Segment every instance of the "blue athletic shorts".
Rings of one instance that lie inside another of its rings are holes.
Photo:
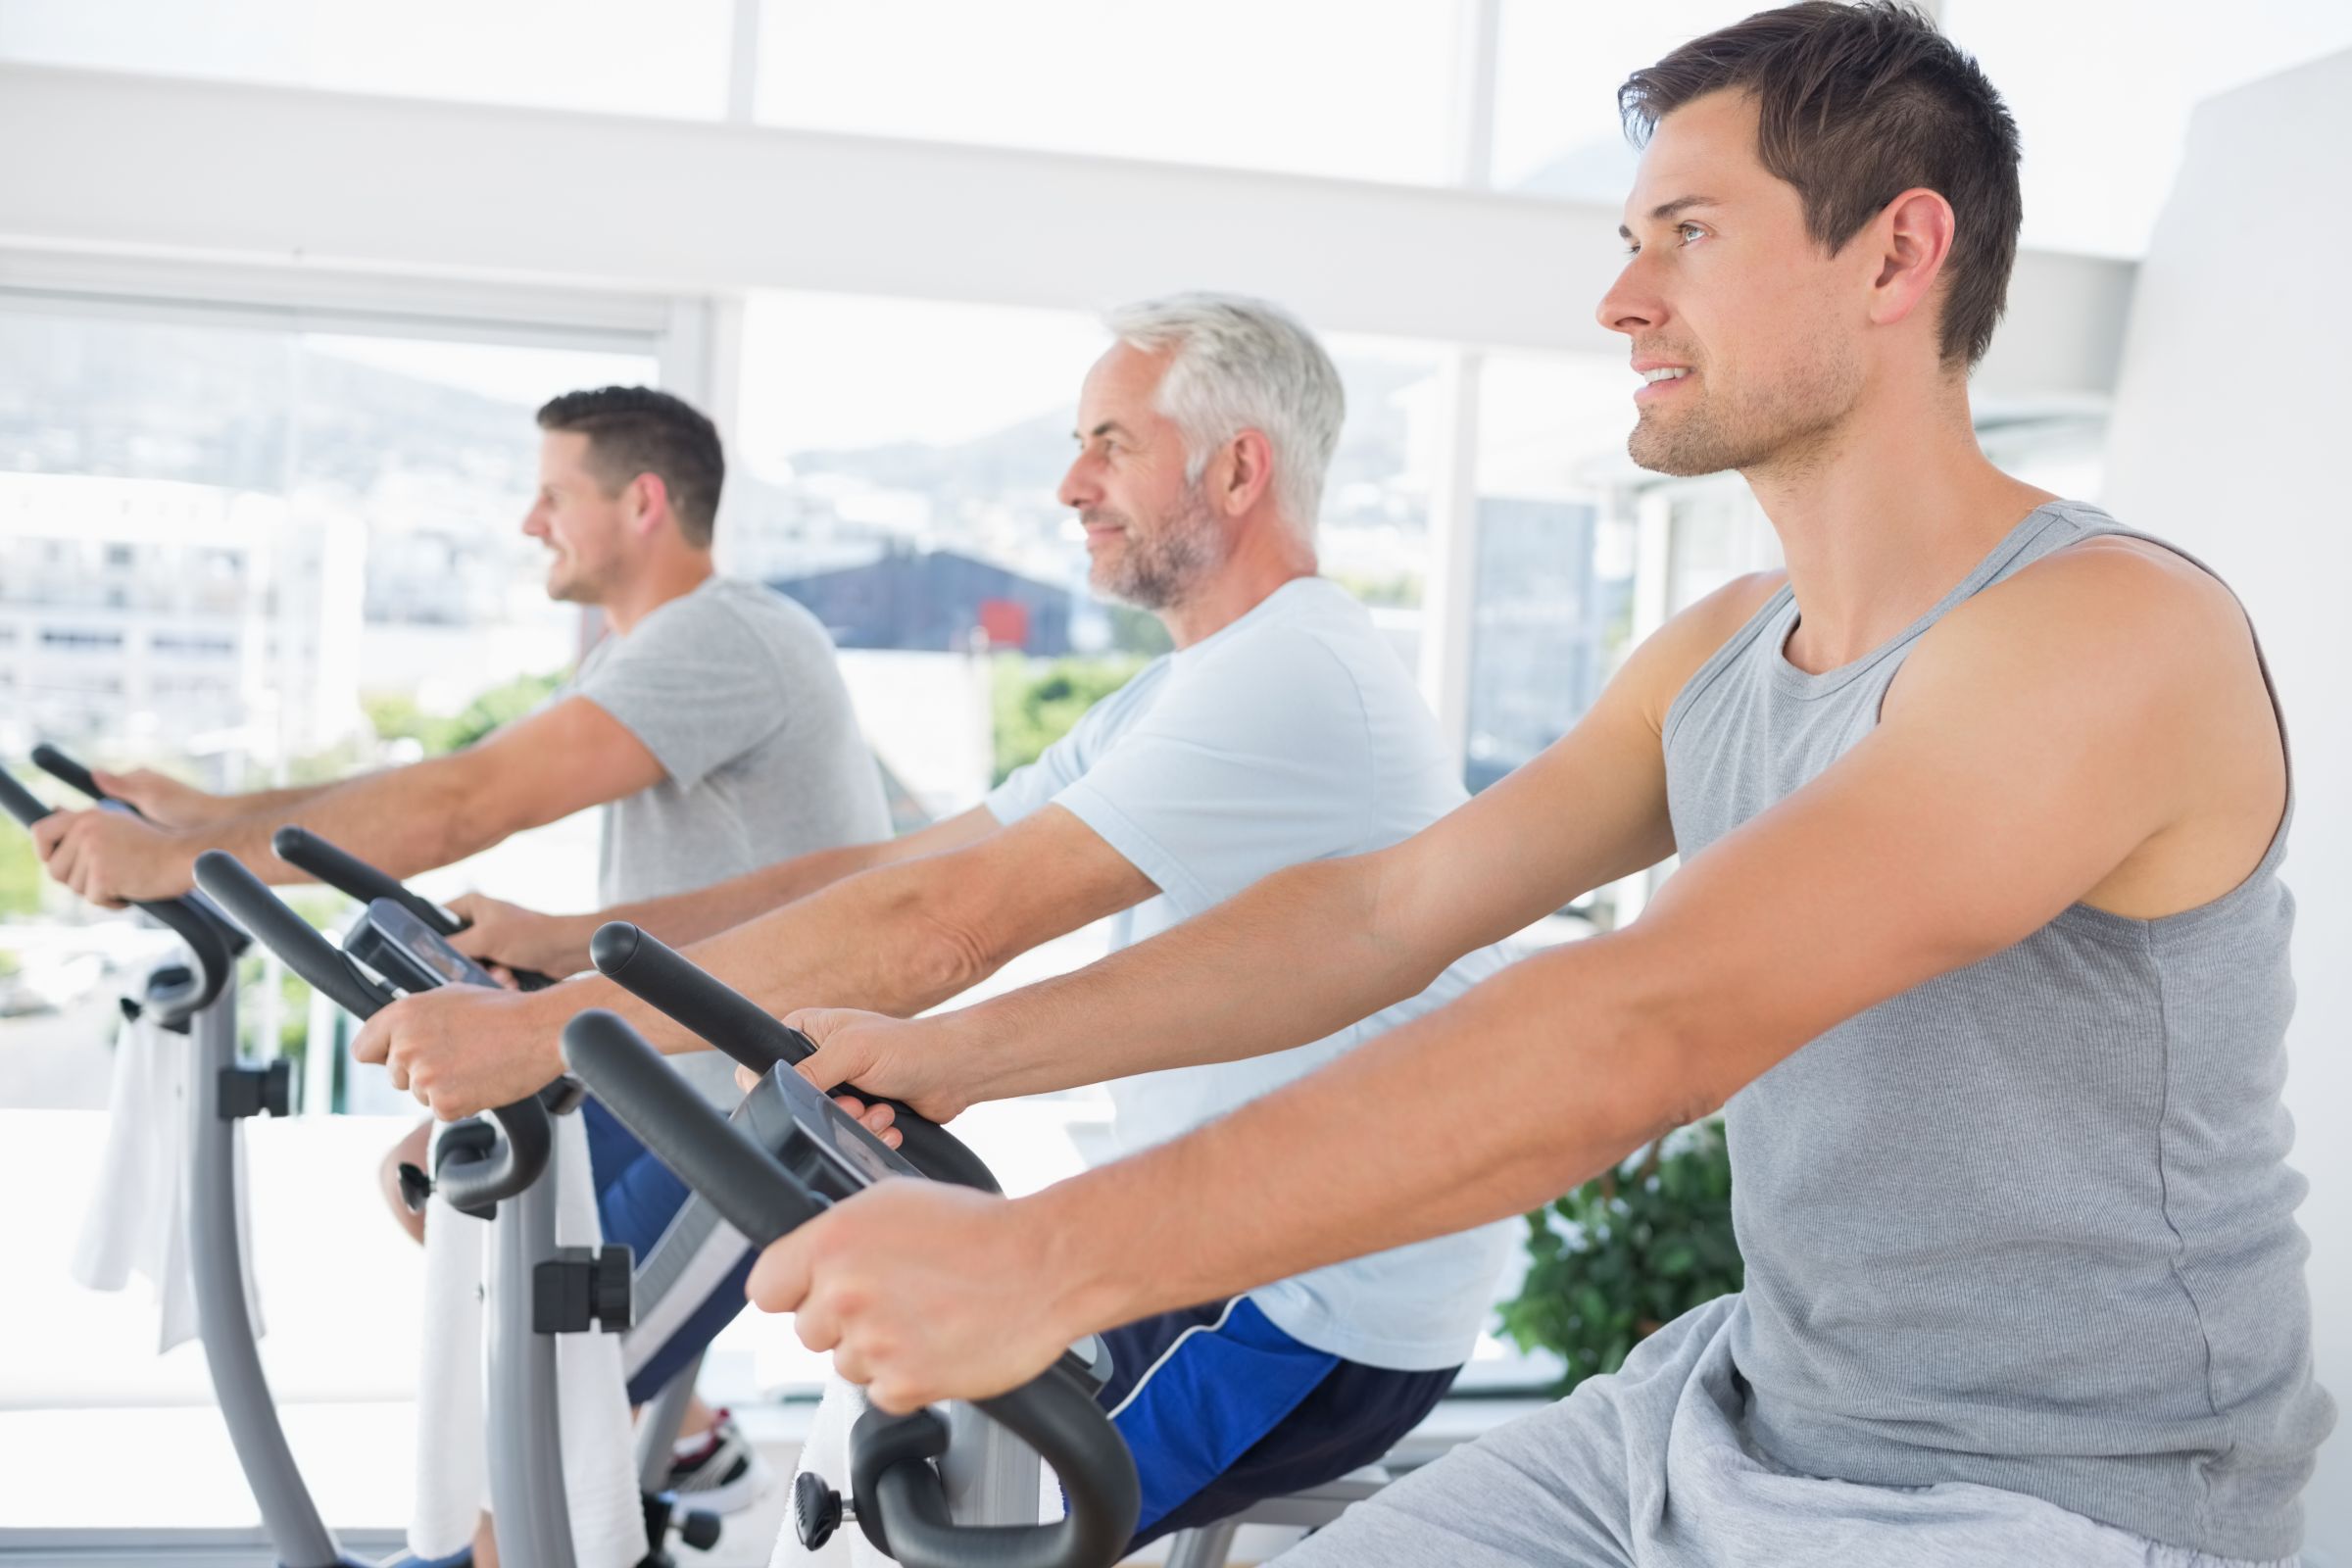
[[[1114,1369],[1100,1397],[1136,1459],[1143,1499],[1133,1548],[1173,1531],[1213,1522],[1265,1498],[1320,1485],[1377,1461],[1424,1418],[1448,1389],[1458,1368],[1412,1372],[1368,1366],[1306,1347],[1274,1325],[1248,1297],[1239,1297],[1138,1321],[1104,1333]],[[683,1236],[673,1224],[689,1194],[684,1185],[592,1098],[582,1105],[605,1240],[635,1250],[641,1287],[637,1322],[622,1341],[632,1402],[643,1403],[687,1366],[745,1305],[744,1289],[754,1256],[731,1231]],[[649,1267],[661,1278],[646,1290]]]
[[[690,1194],[687,1186],[592,1097],[581,1104],[604,1241],[632,1249],[637,1274],[635,1322],[621,1340],[630,1402],[642,1405],[692,1363],[746,1303],[744,1292],[755,1255],[730,1229],[695,1236],[669,1234]]]
[[[1378,1461],[1434,1408],[1460,1370],[1402,1371],[1360,1364],[1302,1345],[1272,1323],[1247,1296],[1157,1315],[1105,1333],[1115,1369],[1101,1397],[1137,1461],[1142,1502],[1133,1549],[1163,1535],[1222,1519],[1263,1499],[1317,1486]]]

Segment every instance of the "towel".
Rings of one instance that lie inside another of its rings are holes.
[[[428,1210],[415,1499],[408,1537],[410,1551],[427,1559],[451,1555],[469,1545],[479,1513],[488,1508],[484,1340],[491,1223],[455,1211],[436,1195]],[[632,1424],[617,1334],[593,1331],[558,1336],[558,1383],[563,1467],[578,1568],[632,1568],[647,1552],[632,1446]],[[557,1241],[564,1247],[599,1247],[601,1235],[584,1131],[578,1115],[557,1117],[552,1176],[558,1183]]]
[[[161,1309],[159,1354],[195,1336],[198,1330],[188,1218],[188,1180],[193,1043],[188,1036],[163,1031],[145,1010],[137,1020],[125,1018],[117,1035],[106,1137],[97,1179],[71,1267],[72,1278],[91,1290],[121,1292],[134,1273],[152,1283]],[[238,1229],[247,1244],[239,1249],[245,1296],[256,1338],[265,1332],[253,1264],[242,1122],[231,1134]],[[184,962],[175,952],[148,969]],[[144,1000],[147,980],[143,974],[133,997]]]
[[[815,1474],[848,1500],[850,1494],[849,1441],[852,1427],[868,1406],[862,1388],[829,1372],[797,1467],[795,1492],[799,1473]],[[872,1545],[858,1523],[846,1521],[823,1546],[813,1551],[802,1546],[788,1507],[784,1527],[771,1553],[769,1568],[891,1568],[895,1562]],[[1060,1519],[1064,1507],[1059,1486],[1050,1467],[1040,1466],[1039,1521]]]

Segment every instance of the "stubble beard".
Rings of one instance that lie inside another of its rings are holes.
[[[1200,484],[1190,484],[1175,508],[1161,516],[1150,530],[1140,532],[1128,521],[1116,559],[1098,562],[1092,574],[1093,586],[1102,596],[1153,613],[1181,605],[1210,573],[1223,564],[1227,554],[1222,532]]]
[[[1644,469],[1674,477],[1692,477],[1732,470],[1755,475],[1758,471],[1798,469],[1816,465],[1852,409],[1858,393],[1858,374],[1850,359],[1841,355],[1808,366],[1799,376],[1785,379],[1759,397],[1715,399],[1713,387],[1702,385],[1692,406],[1674,414],[1643,408],[1628,442],[1629,457]]]

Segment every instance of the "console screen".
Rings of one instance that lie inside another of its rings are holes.
[[[495,979],[404,908],[388,900],[376,900],[369,905],[368,917],[378,930],[425,968],[440,977],[443,984],[496,985]]]
[[[788,1107],[805,1130],[820,1139],[829,1150],[867,1185],[894,1176],[914,1175],[914,1169],[874,1139],[826,1096],[789,1067],[780,1067],[772,1074],[784,1087]]]

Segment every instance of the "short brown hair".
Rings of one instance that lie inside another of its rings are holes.
[[[1910,6],[1889,0],[1855,5],[1810,0],[1753,16],[1686,44],[1628,78],[1618,94],[1629,138],[1642,146],[1667,113],[1722,88],[1750,93],[1759,110],[1758,153],[1764,168],[1798,191],[1812,238],[1835,254],[1902,191],[1921,186],[1940,193],[1956,215],[1939,337],[1944,364],[1980,362],[2003,312],[2022,218],[2018,131],[2009,110],[1977,64]]]
[[[697,548],[710,549],[724,473],[724,456],[713,421],[676,396],[652,388],[615,386],[563,394],[539,409],[536,421],[544,430],[582,433],[589,439],[590,465],[612,492],[642,473],[652,472],[662,479],[682,535]]]

